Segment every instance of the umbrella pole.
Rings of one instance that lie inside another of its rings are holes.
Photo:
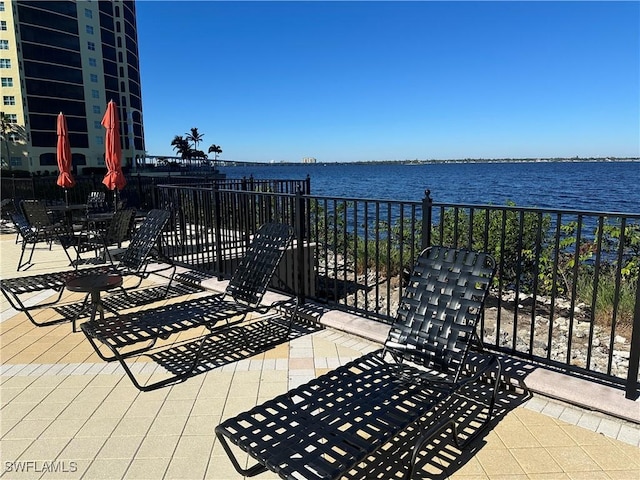
[[[65,204],[68,208],[69,203],[68,200],[68,189],[66,188],[64,188],[65,200]]]

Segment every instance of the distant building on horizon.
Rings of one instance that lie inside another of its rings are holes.
[[[302,159],[302,163],[305,164],[313,164],[317,163],[317,162],[316,158],[312,157],[305,157]]]
[[[145,151],[135,1],[131,0],[89,1],[42,1],[0,0],[0,74],[2,103],[0,110],[13,129],[0,146],[3,167],[34,172],[57,172],[56,149],[56,117],[62,111],[67,120],[75,173],[82,173],[83,167],[104,167],[105,129],[100,125],[108,102],[113,99],[119,106],[123,167],[133,166],[138,158],[143,158]]]

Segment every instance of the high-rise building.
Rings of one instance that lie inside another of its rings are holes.
[[[100,125],[108,102],[113,99],[119,106],[123,167],[135,167],[136,160],[145,155],[135,2],[131,0],[38,1],[0,0],[0,63],[1,101],[0,110],[3,114],[3,143],[0,147],[3,168],[36,172],[56,172],[56,119],[59,111],[66,115],[75,172],[82,173],[85,167],[104,167],[104,145],[105,129]]]

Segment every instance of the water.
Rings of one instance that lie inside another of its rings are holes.
[[[302,179],[309,175],[311,179],[311,191],[313,195],[358,198],[371,198],[420,201],[424,196],[424,190],[429,189],[434,202],[505,205],[510,201],[518,206],[630,213],[640,213],[640,162],[550,162],[546,163],[461,163],[413,165],[383,164],[316,164],[222,167],[221,171],[229,178],[253,177],[259,179]]]

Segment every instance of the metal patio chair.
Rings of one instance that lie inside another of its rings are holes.
[[[96,273],[115,273],[125,276],[135,276],[139,280],[133,285],[128,285],[123,289],[128,290],[138,288],[144,279],[148,278],[152,274],[158,274],[171,270],[168,284],[164,292],[168,292],[174,277],[176,267],[172,263],[159,265],[153,268],[148,268],[152,258],[152,251],[161,238],[162,231],[169,217],[169,212],[162,210],[151,210],[147,215],[133,236],[126,249],[114,265],[110,265],[52,273],[5,279],[0,279],[0,289],[12,308],[25,313],[28,318],[33,324],[40,326],[58,323],[67,319],[61,319],[44,322],[37,322],[32,315],[31,311],[52,306],[60,302],[68,280],[81,276]],[[49,296],[34,304],[26,305],[25,300],[36,292],[44,292],[52,291],[53,299]]]
[[[214,429],[237,472],[250,477],[271,469],[283,478],[325,479],[341,477],[366,461],[385,444],[404,433],[403,440],[417,434],[409,466],[403,467],[407,478],[411,478],[416,458],[424,445],[454,421],[454,435],[457,443],[464,445],[487,427],[491,419],[500,377],[500,365],[496,357],[469,353],[471,344],[480,341],[475,331],[494,272],[495,263],[489,255],[442,247],[431,247],[420,253],[383,349],[363,356],[233,418],[227,419]],[[451,406],[458,396],[477,385],[484,376],[491,377],[489,400],[475,407],[472,397],[456,403],[465,407],[480,425],[472,436],[457,430],[462,411]],[[234,452],[237,446],[257,462],[245,469]]]
[[[92,191],[87,195],[86,208],[86,215],[89,216],[93,214],[98,214],[107,212],[113,209],[106,200],[106,193],[103,191]]]
[[[262,304],[263,297],[292,238],[291,227],[277,223],[266,223],[258,229],[223,293],[195,300],[137,312],[120,316],[85,322],[80,327],[98,355],[105,361],[118,361],[136,388],[142,391],[148,391],[185,380],[194,375],[203,352],[203,346],[215,333],[244,321],[249,313],[256,312],[264,313],[284,302],[280,301],[266,305]],[[196,339],[193,358],[175,374],[147,384],[140,383],[125,360],[136,355],[144,355],[154,347],[158,339],[166,340],[173,334],[199,327],[205,327],[209,333]],[[289,333],[296,310],[290,314]]]
[[[131,209],[119,210],[113,214],[107,224],[106,228],[102,228],[99,224],[92,223],[87,221],[83,230],[75,235],[76,243],[77,257],[74,263],[76,268],[85,261],[90,261],[81,259],[80,254],[92,251],[95,255],[94,261],[98,261],[104,263],[108,260],[112,265],[114,261],[108,248],[115,246],[120,247],[124,241],[128,239],[132,229],[135,211]],[[98,256],[101,251],[102,255]]]
[[[11,213],[9,215],[17,231],[17,243],[21,243],[21,252],[16,270],[19,271],[24,267],[31,265],[36,245],[40,243],[48,244],[50,250],[55,239],[58,239],[63,246],[66,256],[71,260],[67,250],[71,245],[66,243],[64,235],[60,236],[51,229],[34,228],[23,214],[19,213]],[[27,259],[23,262],[25,252],[30,244],[31,246],[30,252]]]
[[[73,242],[70,238],[70,233],[66,225],[63,223],[54,222],[49,215],[45,204],[39,200],[22,200],[20,203],[20,209],[22,213],[18,212],[11,215],[12,220],[17,230],[20,239],[22,251],[17,268],[18,272],[23,267],[31,264],[35,248],[38,243],[47,243],[50,251],[54,242],[61,244],[68,259],[72,262],[68,249],[74,247]],[[28,258],[24,263],[22,262],[27,245],[31,245],[31,250]]]

